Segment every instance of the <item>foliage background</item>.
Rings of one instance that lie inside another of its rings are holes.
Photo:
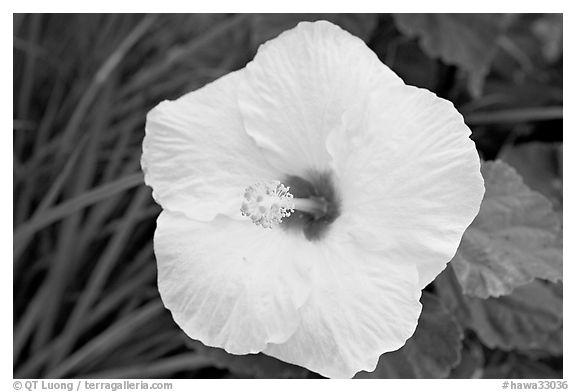
[[[476,295],[486,287],[464,278],[455,261],[423,294],[424,311],[416,333],[403,349],[383,356],[376,371],[358,377],[562,378],[562,285],[557,276],[561,271],[561,232],[554,243],[543,241],[551,226],[534,228],[536,219],[562,225],[562,15],[364,15],[342,14],[308,15],[250,15],[214,14],[178,15],[102,15],[14,14],[14,143],[13,147],[14,303],[14,378],[121,377],[267,377],[319,377],[307,370],[261,355],[235,357],[186,338],[161,304],[156,285],[156,269],[151,240],[160,208],[152,201],[150,189],[143,185],[139,164],[146,112],[161,100],[174,99],[248,63],[259,44],[302,20],[329,19],[363,39],[406,83],[430,89],[453,102],[473,131],[472,136],[484,160],[503,159],[519,173],[496,170],[499,183],[512,184],[520,175],[524,182],[507,188],[523,230],[493,245],[489,262],[512,268],[517,275],[513,285],[485,300]],[[475,269],[485,254],[463,255]],[[514,268],[536,253],[532,269]],[[480,270],[485,285],[498,282]],[[545,196],[552,204],[539,199],[534,190]],[[524,196],[536,204],[527,209]],[[530,241],[536,248],[525,248]]]

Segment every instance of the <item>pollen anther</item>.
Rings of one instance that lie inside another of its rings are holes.
[[[250,217],[253,223],[261,226],[265,228],[271,228],[274,223],[278,224],[282,222],[282,218],[290,216],[294,209],[293,195],[289,192],[289,188],[277,181],[271,181],[267,183],[257,183],[248,187],[244,193],[244,200],[240,209],[243,216]]]

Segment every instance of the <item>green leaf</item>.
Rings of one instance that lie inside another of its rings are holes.
[[[465,233],[459,248],[451,263],[465,294],[482,298],[494,297],[510,294],[514,288],[527,284],[537,278],[558,281],[562,276],[561,217],[553,211],[551,203],[544,197],[528,188],[514,169],[501,161],[484,162],[481,170],[485,181],[486,192],[478,215]]]
[[[193,341],[190,344],[200,355],[214,366],[228,370],[237,376],[242,377],[250,377],[271,379],[272,378],[306,378],[310,373],[307,369],[290,364],[284,362],[264,354],[233,355],[228,353],[223,349],[205,346],[201,342]]]
[[[421,301],[423,305],[423,310],[419,320],[417,329],[414,334],[401,349],[381,356],[375,371],[370,373],[364,372],[359,373],[355,378],[442,378],[448,375],[452,367],[459,362],[462,345],[462,331],[459,325],[450,313],[436,297],[428,292],[424,292]]]
[[[499,157],[513,167],[522,176],[525,183],[532,189],[541,193],[549,199],[557,210],[562,210],[563,194],[563,147],[561,143],[553,143],[532,142],[518,145],[507,145],[500,152]]]
[[[369,39],[377,24],[378,19],[378,15],[374,14],[336,14],[320,13],[318,14],[256,14],[252,19],[252,44],[254,49],[264,42],[273,38],[282,32],[292,28],[302,21],[307,21],[326,20],[338,25],[352,34],[366,41]]]
[[[469,85],[471,92],[475,95],[480,95],[484,80],[487,75],[498,48],[498,40],[505,30],[509,18],[502,14],[395,14],[394,17],[397,28],[405,35],[418,38],[422,48],[430,57],[439,58],[446,63],[456,65],[469,73]]]

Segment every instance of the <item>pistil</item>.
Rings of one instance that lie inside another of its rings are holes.
[[[324,198],[318,197],[312,197],[310,198],[293,198],[294,207],[293,209],[308,213],[312,215],[316,218],[322,216],[326,214],[328,209],[328,204]]]

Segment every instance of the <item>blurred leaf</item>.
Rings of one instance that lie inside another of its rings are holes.
[[[484,365],[484,356],[481,344],[474,340],[465,341],[461,356],[462,357],[460,363],[450,372],[449,378],[460,379],[477,379],[482,377]]]
[[[502,37],[499,43],[501,49],[494,60],[492,66],[492,72],[501,77],[497,78],[512,82],[511,85],[516,81],[529,77],[540,77],[539,73],[544,61],[541,54],[542,43],[535,37],[532,25],[542,16],[537,14],[517,14],[507,30],[505,37]]]
[[[561,326],[548,337],[545,344],[546,349],[545,353],[557,356],[563,356],[563,326]],[[542,356],[541,352],[533,352],[529,355],[538,356]]]
[[[407,42],[397,43],[389,49],[386,58],[386,64],[392,68],[404,81],[405,83],[435,91],[438,84],[438,69],[441,67],[437,60],[432,59],[424,53],[417,43],[412,40]]]
[[[492,379],[496,378],[505,379],[549,379],[562,378],[562,373],[555,370],[543,362],[539,362],[533,361],[529,358],[519,355],[511,354],[506,357],[506,361],[499,363],[492,364],[486,368],[483,378],[487,378]]]
[[[521,353],[526,356],[535,360],[545,358],[563,356],[563,328],[561,325],[560,327],[550,334],[549,334],[545,340],[541,345],[543,348],[530,349],[524,350],[520,350],[520,354]]]
[[[378,14],[334,14],[322,13],[320,14],[256,14],[252,19],[252,46],[254,50],[261,44],[275,37],[282,32],[292,28],[302,21],[307,21],[326,20],[338,25],[352,34],[367,42],[371,35],[377,24],[378,18]]]
[[[442,59],[446,63],[460,67],[469,73],[469,87],[473,95],[477,96],[481,93],[484,80],[490,69],[491,63],[498,49],[497,43],[506,26],[508,19],[506,15],[500,14],[395,14],[394,19],[399,30],[409,37],[417,37],[423,49],[430,57]]]
[[[562,56],[563,50],[563,14],[546,14],[541,18],[533,23],[532,28],[537,37],[542,41],[542,54],[550,63],[557,61]]]
[[[491,348],[498,348],[506,350],[519,349],[525,350],[536,349],[548,350],[550,337],[562,326],[562,295],[557,286],[538,280],[515,289],[511,295],[484,300],[468,297],[466,302],[469,321],[468,326],[474,330],[485,345]]]
[[[414,334],[401,349],[381,356],[375,371],[370,373],[362,372],[358,374],[356,378],[442,378],[447,376],[453,366],[459,362],[462,343],[462,330],[450,313],[434,295],[424,291],[421,301],[423,305],[423,310],[419,320],[417,329]]]
[[[212,365],[218,368],[223,368],[228,370],[238,376],[243,377],[249,376],[257,378],[263,378],[267,379],[278,378],[304,378],[310,373],[307,369],[286,363],[264,354],[235,355],[227,353],[225,350],[218,348],[205,346],[200,341],[193,341],[188,344],[192,347]]]
[[[490,110],[474,112],[468,114],[464,113],[467,125],[472,126],[492,124],[509,124],[518,125],[523,123],[527,123],[539,121],[562,120],[563,116],[563,106],[550,106],[548,107],[532,107],[497,110]]]
[[[527,186],[541,193],[551,200],[557,210],[562,210],[563,194],[563,187],[562,183],[563,179],[563,147],[561,143],[553,143],[531,142],[519,145],[508,145],[503,148],[500,153],[500,158],[512,166],[522,177]]]
[[[552,211],[552,206],[546,198],[528,188],[514,169],[501,161],[484,162],[481,169],[485,182],[486,192],[478,215],[465,233],[459,248],[451,263],[462,286],[465,294],[482,298],[493,297],[510,294],[514,288],[530,282],[536,278],[541,278],[556,281],[562,278],[562,249],[559,245],[560,235],[561,217]]]
[[[561,56],[561,49],[545,49],[556,47],[562,39],[562,23],[560,14],[560,24],[551,14],[532,14],[516,14],[506,31],[506,35],[499,40],[500,50],[493,61],[491,71],[492,76],[487,84],[485,89],[487,94],[497,94],[509,102],[503,102],[506,106],[515,107],[536,108],[554,106],[561,106],[563,99],[562,95],[563,77],[562,63],[548,56]]]

